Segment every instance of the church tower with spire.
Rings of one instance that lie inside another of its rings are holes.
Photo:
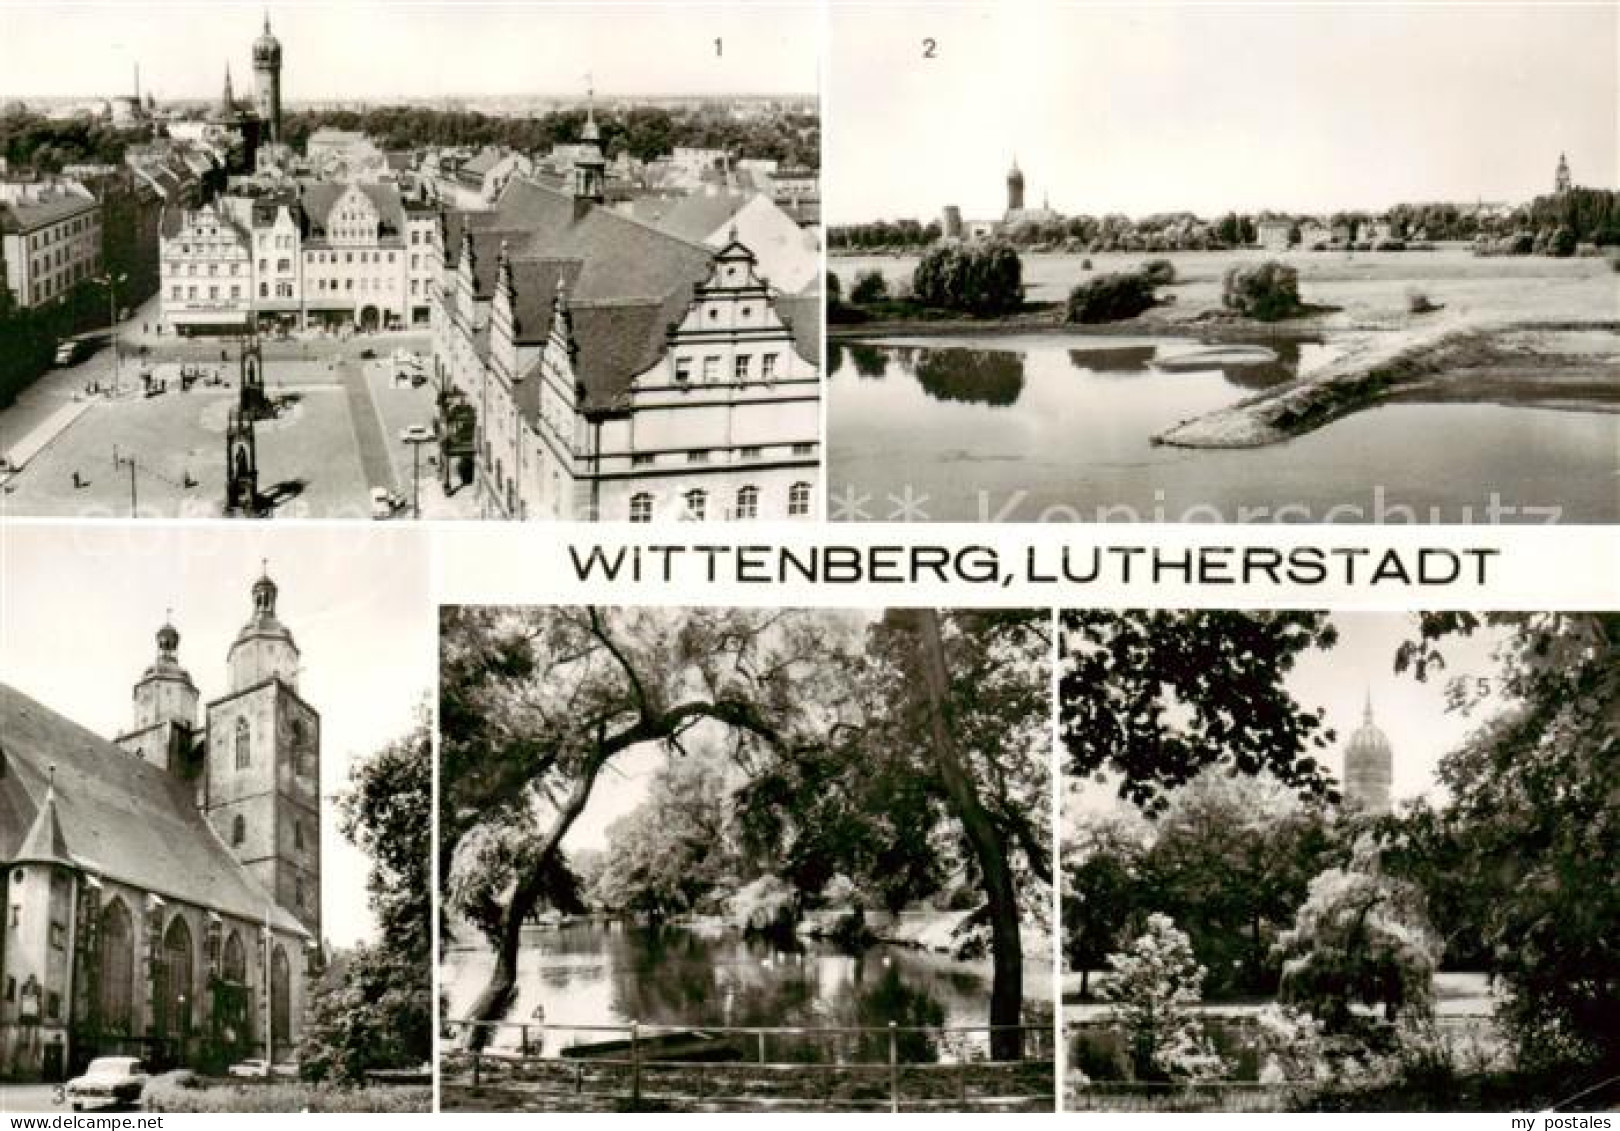
[[[116,739],[117,743],[129,752],[182,778],[190,778],[195,768],[192,753],[198,724],[199,692],[189,673],[179,662],[180,633],[167,618],[156,634],[157,655],[133,687],[133,713],[131,729]]]
[[[245,868],[316,938],[320,939],[320,718],[297,692],[300,653],[292,635],[276,614],[279,590],[266,569],[251,588],[251,614],[227,652],[228,692],[206,705],[207,731],[202,807],[211,826]]]
[[[1370,692],[1365,702],[1362,725],[1351,735],[1345,749],[1344,782],[1344,797],[1347,805],[1370,814],[1379,815],[1390,813],[1391,800],[1393,751],[1387,737],[1374,721]]]
[[[1555,173],[1555,194],[1562,195],[1570,191],[1572,186],[1571,175],[1565,153],[1560,153]]]

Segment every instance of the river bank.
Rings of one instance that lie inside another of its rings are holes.
[[[1026,255],[1027,309],[1004,318],[889,320],[829,325],[830,342],[855,342],[916,335],[962,339],[1009,335],[1185,338],[1206,344],[1321,340],[1328,348],[1290,382],[1152,433],[1153,444],[1182,448],[1254,448],[1279,443],[1363,410],[1394,402],[1522,406],[1580,412],[1620,412],[1620,321],[1615,320],[1616,275],[1602,260],[1482,259],[1463,253],[1268,253],[1235,251],[1170,254],[1176,281],[1160,289],[1160,304],[1135,318],[1099,325],[1068,324],[1059,297],[1072,282],[1139,266],[1143,256]],[[1298,269],[1306,312],[1281,322],[1262,322],[1235,316],[1220,305],[1220,279],[1231,265],[1258,263],[1270,257]],[[874,261],[848,258],[832,262],[840,276],[871,268]],[[876,261],[886,274],[904,277],[910,262],[901,256]],[[1411,310],[1413,295],[1420,295],[1437,309],[1419,314]]]

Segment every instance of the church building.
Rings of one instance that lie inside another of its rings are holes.
[[[0,873],[5,915],[0,922],[0,1079],[65,1080],[97,1055],[138,1055],[153,1072],[180,1065],[216,1073],[246,1057],[290,1062],[303,1035],[308,986],[319,963],[321,870],[320,827],[320,717],[298,694],[299,648],[276,612],[277,587],[267,574],[252,584],[250,614],[225,657],[226,691],[206,703],[179,656],[180,633],[167,622],[156,633],[156,656],[134,684],[130,730],[110,741],[10,687],[0,685]]]
[[[1391,812],[1392,764],[1394,755],[1386,734],[1374,722],[1370,695],[1364,707],[1363,724],[1349,737],[1344,756],[1344,797],[1347,805],[1373,815],[1382,815]]]

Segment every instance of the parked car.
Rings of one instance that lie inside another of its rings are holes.
[[[74,1111],[82,1111],[88,1103],[99,1106],[134,1103],[139,1100],[149,1078],[145,1066],[138,1058],[123,1056],[97,1058],[91,1061],[84,1074],[69,1081],[65,1087],[65,1093]]]
[[[299,1064],[295,1062],[280,1062],[271,1066],[271,1074],[276,1077],[297,1078],[299,1074]]]
[[[57,366],[71,366],[83,357],[88,345],[83,339],[70,339],[63,340],[57,347],[54,360]]]
[[[247,1078],[266,1078],[272,1073],[269,1063],[262,1059],[248,1059],[230,1066],[227,1070],[227,1074],[232,1077]]]
[[[400,437],[402,441],[409,443],[422,443],[431,442],[435,437],[433,429],[429,426],[419,424],[407,427],[401,431]]]
[[[375,520],[389,519],[393,516],[395,508],[393,496],[389,490],[383,487],[374,487],[371,491],[371,517]]]

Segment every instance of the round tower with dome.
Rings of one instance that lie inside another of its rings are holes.
[[[1393,752],[1387,736],[1375,723],[1369,694],[1364,707],[1363,722],[1351,736],[1345,748],[1344,761],[1345,804],[1372,814],[1385,814],[1391,810],[1391,797]]]
[[[269,143],[276,144],[283,140],[282,133],[280,82],[282,59],[282,47],[271,31],[269,16],[267,11],[264,17],[263,32],[253,44],[252,55],[256,82],[255,107]]]

